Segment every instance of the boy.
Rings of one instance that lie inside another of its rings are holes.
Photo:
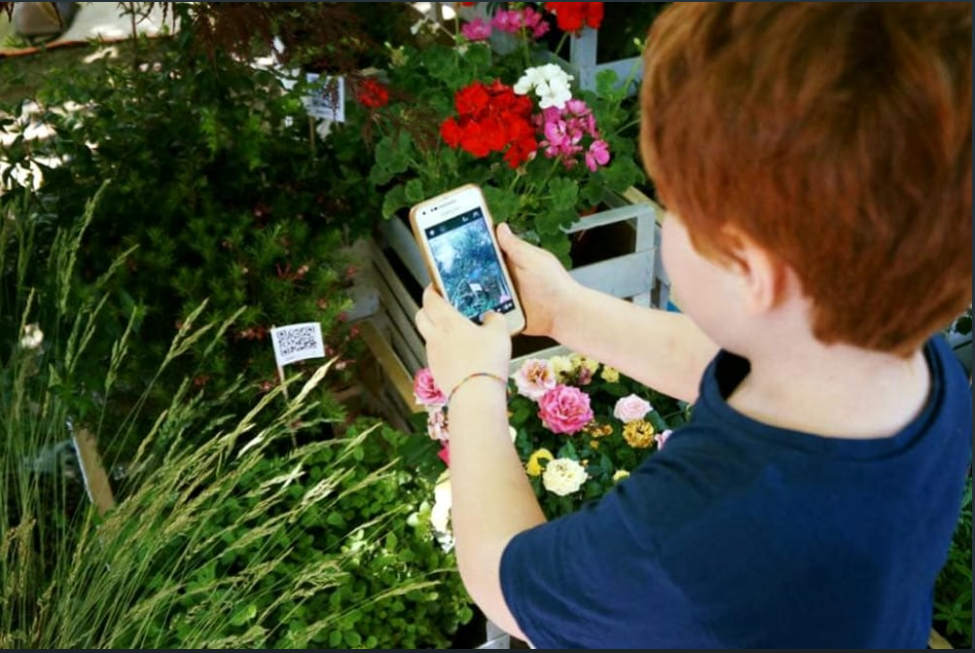
[[[795,648],[924,647],[932,621],[932,586],[950,545],[971,450],[971,393],[959,365],[935,333],[971,302],[971,6],[963,3],[677,3],[660,16],[649,37],[642,97],[644,160],[669,213],[663,226],[663,257],[684,316],[643,309],[578,287],[552,257],[498,228],[527,316],[529,333],[544,334],[675,397],[696,402],[694,420],[603,500],[575,515],[546,524],[507,434],[504,380],[511,352],[503,320],[491,315],[481,327],[467,321],[430,289],[417,316],[437,383],[450,392],[453,521],[460,571],[473,598],[493,621],[538,647]]]

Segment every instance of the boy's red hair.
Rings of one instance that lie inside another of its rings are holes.
[[[643,127],[641,141],[645,163],[663,201],[686,224],[697,249],[718,258],[731,256],[734,244],[725,227],[732,226],[795,270],[814,306],[812,327],[818,339],[909,356],[972,301],[971,145],[971,5],[967,3],[910,3],[676,3],[659,17],[650,32],[642,97]]]

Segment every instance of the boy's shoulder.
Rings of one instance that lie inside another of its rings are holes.
[[[925,352],[933,373],[932,394],[922,414],[894,436],[872,440],[829,438],[769,426],[738,413],[724,399],[747,372],[747,362],[723,351],[707,370],[691,423],[673,434],[663,450],[652,456],[628,480],[635,521],[646,526],[648,536],[663,545],[662,537],[678,543],[683,534],[740,527],[754,521],[791,519],[797,536],[829,523],[838,527],[850,520],[895,518],[897,511],[943,511],[947,520],[954,520],[953,506],[960,495],[960,484],[970,463],[971,423],[971,394],[968,379],[946,343],[938,337],[927,344]],[[805,509],[802,520],[792,506]]]

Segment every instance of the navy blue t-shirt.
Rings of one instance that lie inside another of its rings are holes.
[[[603,499],[579,512],[518,535],[506,548],[501,565],[501,583],[508,606],[528,639],[538,648],[909,648],[925,648],[932,621],[934,580],[943,565],[959,513],[965,475],[971,460],[971,391],[966,375],[941,338],[928,343],[925,352],[933,377],[932,393],[923,413],[897,436],[874,440],[831,439],[766,426],[735,411],[725,401],[750,371],[746,360],[722,352],[706,371],[692,422],[672,435],[667,444]]]

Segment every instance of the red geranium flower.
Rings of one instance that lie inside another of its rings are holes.
[[[496,81],[489,86],[476,81],[455,94],[455,108],[458,115],[447,119],[441,124],[440,135],[450,147],[462,149],[477,158],[483,158],[494,152],[505,152],[504,159],[510,167],[516,168],[533,156],[538,146],[535,136],[535,129],[531,123],[532,101],[526,96],[516,95],[511,87]]]
[[[559,29],[565,32],[577,33],[587,26],[596,29],[600,28],[604,15],[604,2],[546,2],[543,7],[556,16]]]
[[[373,79],[365,79],[359,85],[357,99],[365,107],[377,109],[382,107],[389,103],[389,92],[387,88],[380,83]]]

